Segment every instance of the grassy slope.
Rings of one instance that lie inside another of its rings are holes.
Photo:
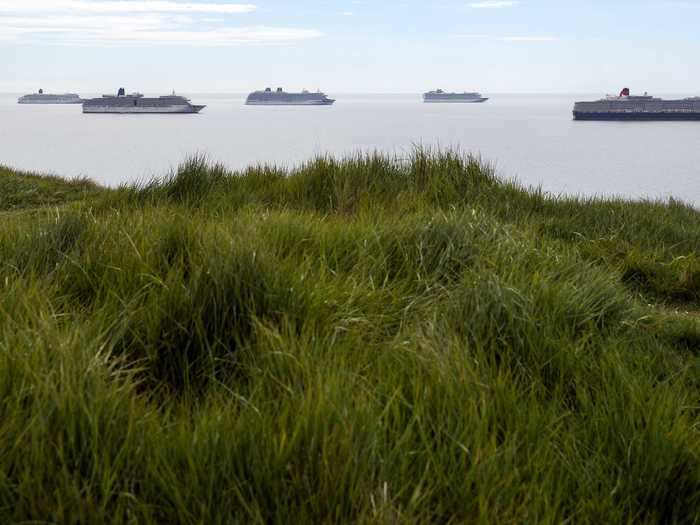
[[[39,176],[26,173],[19,173],[0,165],[0,211],[18,210],[46,206],[62,205],[71,202],[88,198],[98,193],[99,189],[94,183],[84,179],[79,179],[68,181],[57,177]]]
[[[370,156],[344,160],[318,159],[290,173],[262,167],[234,174],[194,159],[174,176],[144,187],[103,190],[88,184],[0,173],[0,301],[0,521],[224,523],[240,522],[485,523],[540,522],[544,523],[695,522],[700,512],[700,326],[700,215],[684,204],[552,199],[497,180],[488,168],[457,155],[416,153],[408,162]]]

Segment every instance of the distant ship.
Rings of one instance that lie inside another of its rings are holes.
[[[206,107],[202,105],[192,105],[189,99],[175,94],[153,98],[148,98],[139,93],[126,94],[124,88],[119,88],[117,95],[104,95],[100,98],[87,99],[83,101],[83,113],[106,113],[129,114],[187,114],[198,113]]]
[[[670,100],[652,97],[646,93],[641,96],[631,96],[629,88],[624,88],[618,96],[610,96],[596,101],[576,102],[573,111],[574,120],[670,120],[674,121],[683,120],[700,120],[700,97]]]
[[[438,90],[428,92],[423,94],[423,99],[425,103],[481,103],[485,102],[489,99],[484,97],[479,93],[473,92],[455,93],[457,92],[445,92],[439,88]]]
[[[274,91],[267,87],[264,91],[256,91],[247,96],[246,105],[292,105],[325,106],[334,104],[335,100],[329,98],[321,91],[313,93],[305,90],[299,93],[295,93],[285,92],[281,87]]]
[[[41,88],[38,93],[25,95],[18,99],[18,104],[77,104],[82,103],[82,100],[78,94],[45,94]]]

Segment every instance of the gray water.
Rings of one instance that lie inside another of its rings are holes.
[[[191,95],[194,104],[208,104],[200,115],[82,115],[80,105],[54,106],[17,105],[15,95],[0,95],[0,163],[19,169],[70,176],[86,176],[109,186],[162,176],[191,154],[203,154],[234,169],[258,163],[293,166],[318,154],[381,150],[404,157],[414,145],[452,147],[476,154],[495,165],[499,174],[556,194],[666,198],[672,196],[700,206],[700,122],[574,122],[570,116],[574,100],[596,96],[495,95],[485,104],[424,105],[418,95],[330,95],[339,98],[333,107],[245,107],[243,95]]]

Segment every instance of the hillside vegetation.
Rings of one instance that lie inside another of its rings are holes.
[[[195,157],[165,179],[118,189],[101,188],[87,181],[37,177],[0,168],[0,523],[444,523],[699,523],[700,497],[700,213],[684,203],[556,198],[499,179],[487,165],[457,153],[417,151],[407,160],[364,154],[343,159],[318,158],[292,171],[262,166],[234,173]]]

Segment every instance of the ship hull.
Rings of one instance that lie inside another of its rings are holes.
[[[206,106],[186,106],[163,107],[133,107],[127,106],[123,107],[113,106],[83,106],[83,113],[88,114],[195,114],[200,112]]]
[[[700,121],[700,112],[687,112],[683,113],[679,112],[674,113],[672,112],[583,112],[573,111],[574,120],[587,121]]]
[[[433,103],[431,104],[439,103],[437,104],[444,103],[449,103],[474,104],[483,103],[489,100],[488,98],[480,98],[478,99],[424,99],[424,103]]]
[[[64,101],[58,100],[50,101],[52,100],[22,100],[18,100],[18,104],[27,105],[65,105],[82,104],[83,101],[79,99],[77,100],[68,100]]]

